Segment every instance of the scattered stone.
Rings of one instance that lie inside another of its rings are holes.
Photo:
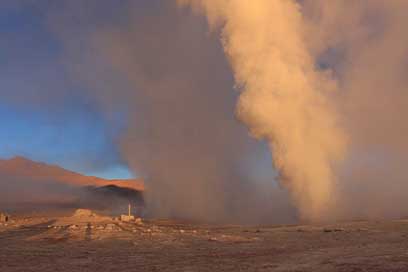
[[[368,229],[366,228],[358,228],[357,231],[359,232],[368,231]]]
[[[9,221],[9,216],[3,213],[0,213],[0,222],[4,222],[2,223],[7,222]]]
[[[70,225],[68,228],[68,229],[73,230],[75,230],[79,228],[79,226],[77,225]]]
[[[74,212],[73,216],[76,217],[94,217],[95,215],[91,210],[87,209],[78,209]]]
[[[120,220],[123,222],[127,222],[134,221],[135,219],[135,217],[131,215],[120,215]]]
[[[329,233],[330,232],[340,232],[345,230],[341,228],[336,228],[328,229],[330,228],[327,228],[323,229],[323,232]]]
[[[142,225],[143,223],[141,218],[136,218],[134,221],[135,225],[136,224]]]
[[[93,210],[83,209],[77,209],[72,215],[72,216],[58,218],[52,225],[55,226],[60,226],[67,227],[73,225],[77,225],[83,228],[87,226],[86,228],[93,228],[92,226],[96,225],[100,225],[112,222],[112,218],[110,217],[99,215],[92,211]]]
[[[118,227],[114,224],[110,224],[112,223],[108,224],[105,226],[105,230],[114,230]]]

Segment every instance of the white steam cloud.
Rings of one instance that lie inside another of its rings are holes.
[[[306,41],[306,29],[299,5],[294,1],[283,0],[275,1],[266,0],[248,1],[193,1],[180,1],[180,4],[190,3],[195,10],[203,10],[207,15],[211,26],[221,25],[224,48],[234,71],[236,84],[242,90],[237,107],[237,115],[249,128],[252,135],[259,139],[266,139],[273,154],[275,168],[281,173],[281,181],[290,191],[303,219],[316,220],[326,216],[335,197],[333,187],[336,181],[333,169],[345,156],[346,136],[338,125],[338,117],[334,106],[329,100],[336,90],[336,85],[327,73],[316,70],[314,59],[309,51]]]
[[[94,11],[100,1],[81,3],[67,2],[68,7],[53,16],[52,28],[64,42],[71,76],[90,87],[89,95],[96,100],[109,120],[117,120],[116,112],[122,112],[125,128],[116,139],[123,158],[138,173],[147,177],[149,211],[155,216],[190,218],[209,221],[292,222],[295,217],[291,203],[297,207],[301,219],[308,221],[376,217],[399,217],[408,215],[406,162],[408,158],[408,124],[405,120],[408,113],[408,37],[406,33],[408,1],[402,0],[180,0],[176,1],[131,1],[120,20],[98,17]],[[273,186],[274,175],[269,172],[266,178],[270,183],[257,183],[250,167],[258,162],[248,162],[249,158],[256,157],[261,147],[248,138],[247,128],[251,135],[268,143],[273,159],[273,167],[278,171],[283,190]],[[237,117],[248,127],[243,129],[233,117],[234,109]],[[289,192],[292,202],[288,203],[285,189]],[[213,32],[207,36],[208,23]],[[234,83],[238,93],[231,90]],[[73,21],[81,22],[80,29]]]

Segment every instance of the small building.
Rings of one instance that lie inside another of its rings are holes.
[[[0,222],[5,223],[3,222],[8,222],[9,218],[9,216],[5,214],[1,213],[0,214]]]
[[[120,220],[124,222],[128,222],[136,220],[135,219],[135,218],[131,213],[131,205],[129,202],[128,209],[128,215],[120,215]]]

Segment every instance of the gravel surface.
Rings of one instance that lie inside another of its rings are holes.
[[[201,271],[314,271],[367,271],[374,272],[395,271],[408,272],[408,221],[351,222],[332,225],[286,226],[227,226],[201,225],[165,220],[158,220],[128,223],[106,218],[89,219],[83,218],[79,220],[73,217],[27,217],[14,220],[6,224],[0,224],[0,272],[59,271]]]

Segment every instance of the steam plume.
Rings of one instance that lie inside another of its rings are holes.
[[[255,157],[261,147],[247,138],[247,132],[234,121],[233,111],[245,123],[254,137],[267,140],[281,183],[289,192],[303,219],[314,220],[332,216],[340,218],[400,216],[408,214],[406,162],[408,158],[407,94],[408,40],[406,33],[408,3],[404,0],[334,1],[316,0],[186,0],[178,1],[178,5],[189,5],[197,14],[205,13],[214,35],[206,35],[207,25],[203,16],[193,16],[189,10],[176,8],[176,1],[161,1],[149,0],[117,10],[120,20],[105,16],[98,17],[94,11],[101,1],[89,1],[85,4],[66,2],[71,8],[64,8],[65,16],[55,16],[52,26],[65,43],[68,64],[73,78],[86,86],[108,120],[121,120],[125,127],[116,140],[123,158],[138,173],[147,177],[149,209],[156,215],[209,219],[245,218],[247,222],[255,222],[260,218],[270,219],[274,222],[282,222],[285,215],[293,219],[293,211],[282,190],[258,184],[249,172],[248,157]],[[225,52],[233,71],[224,59]],[[274,178],[273,174],[265,178],[271,182]],[[72,21],[80,22],[80,30]],[[233,93],[234,78],[237,92]]]
[[[188,12],[181,13],[175,2],[157,5],[148,1],[147,7],[141,10],[139,6],[129,7],[126,24],[112,25],[95,29],[84,38],[80,48],[92,48],[92,54],[73,46],[71,41],[78,40],[78,32],[67,28],[57,32],[65,41],[69,53],[70,68],[74,76],[90,86],[91,96],[97,99],[108,119],[117,112],[124,112],[126,127],[117,139],[123,157],[135,173],[146,178],[146,198],[149,214],[159,217],[175,217],[209,221],[250,223],[293,222],[295,218],[292,205],[287,199],[286,192],[273,184],[274,172],[268,169],[269,181],[261,184],[250,173],[248,162],[255,164],[249,159],[252,155],[257,159],[263,148],[248,137],[247,132],[233,116],[237,94],[233,89],[233,77],[217,37],[206,35],[207,23],[202,17],[194,16]],[[80,9],[85,14],[88,9],[74,5],[73,13]],[[89,20],[90,16],[84,17],[75,21]],[[67,20],[71,21],[73,16],[68,14]],[[56,20],[61,20],[65,16],[57,16]],[[66,22],[54,25],[67,26]]]
[[[221,26],[224,49],[230,61],[238,88],[242,90],[236,110],[238,116],[249,128],[252,135],[258,139],[266,139],[273,154],[275,167],[281,174],[281,181],[289,190],[300,211],[302,219],[315,220],[327,216],[334,194],[333,188],[336,181],[333,169],[344,157],[346,142],[344,133],[338,125],[338,118],[336,110],[330,99],[336,90],[336,85],[328,74],[315,69],[314,59],[309,51],[306,41],[306,29],[299,5],[294,1],[283,0],[273,1],[268,0],[246,1],[190,0],[192,1],[178,1],[182,4],[189,4],[197,11],[204,11],[212,27]]]
[[[408,106],[408,83],[407,79],[408,65],[408,37],[405,28],[408,22],[406,13],[408,2],[403,0],[384,1],[380,0],[366,1],[340,1],[308,0],[303,2],[303,9],[309,25],[308,37],[309,45],[315,56],[322,65],[332,69],[339,83],[340,93],[336,102],[343,117],[346,132],[350,140],[348,161],[339,175],[341,182],[338,190],[345,207],[342,212],[344,217],[369,217],[373,218],[406,216],[408,211],[406,193],[408,188],[406,171],[403,170],[407,160],[408,148],[407,140],[408,128],[406,120]]]

